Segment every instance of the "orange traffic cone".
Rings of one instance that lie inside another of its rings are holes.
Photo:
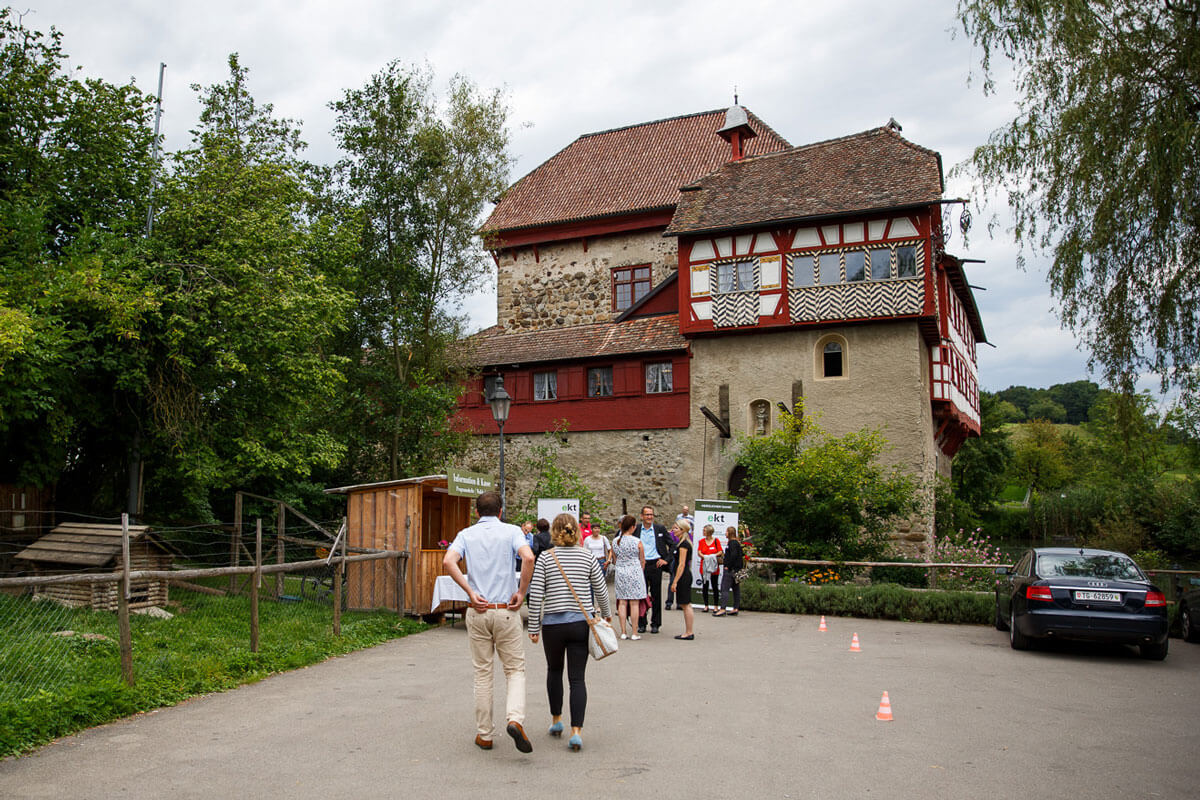
[[[820,619],[819,629],[818,627],[819,632],[826,632],[827,628],[826,621],[823,614]]]
[[[854,633],[850,647],[850,652],[861,652],[861,649],[857,633]]]
[[[882,721],[892,721],[893,717],[888,693],[884,690],[880,705],[876,715],[876,719]]]

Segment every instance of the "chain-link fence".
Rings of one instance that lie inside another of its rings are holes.
[[[408,554],[400,551],[365,551],[347,548],[341,519],[332,523],[288,520],[281,504],[277,518],[222,525],[173,528],[124,525],[120,519],[74,518],[60,514],[56,526],[25,533],[19,545],[0,539],[7,574],[0,573],[0,716],[15,705],[50,698],[68,708],[74,693],[102,691],[104,685],[137,685],[139,692],[157,694],[159,704],[308,663],[396,635],[381,628],[399,626],[398,609],[347,612],[348,576],[381,574],[402,587]],[[362,569],[364,562],[374,562],[376,569]]]

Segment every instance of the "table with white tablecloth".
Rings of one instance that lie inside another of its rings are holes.
[[[469,595],[448,575],[442,575],[435,579],[431,603],[431,613],[435,612],[443,602],[456,603],[469,603]],[[520,576],[517,572],[518,584]]]

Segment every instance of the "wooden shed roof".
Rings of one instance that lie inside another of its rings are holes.
[[[122,550],[122,526],[111,524],[79,523],[63,523],[18,553],[14,558],[32,561],[98,567],[104,566],[120,557]],[[149,526],[130,525],[128,529],[131,543],[144,539],[165,550],[150,531]]]
[[[380,489],[409,484],[429,484],[446,488],[448,484],[448,475],[443,474],[416,477],[371,483],[324,489],[325,494],[349,494],[353,492]]]

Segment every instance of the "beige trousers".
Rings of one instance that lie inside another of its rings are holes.
[[[494,739],[493,705],[494,655],[498,655],[506,678],[506,722],[524,723],[526,697],[524,648],[522,639],[523,629],[519,611],[504,609],[488,609],[481,613],[469,608],[466,614],[466,624],[474,672],[474,693],[477,734],[486,739]]]

